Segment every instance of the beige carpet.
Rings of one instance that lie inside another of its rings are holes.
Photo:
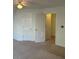
[[[44,43],[40,43],[30,42],[19,42],[15,40],[13,42],[13,59],[65,59],[62,54],[62,51],[58,52],[57,49],[58,49],[62,50],[60,48],[56,48],[55,45],[52,45],[52,49],[50,45],[48,45],[48,42]],[[49,47],[50,47],[50,48],[49,49]],[[61,53],[60,54],[60,52],[61,52]],[[58,53],[58,54],[57,55],[57,53]]]

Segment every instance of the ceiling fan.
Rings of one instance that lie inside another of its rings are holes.
[[[19,9],[21,9],[26,6],[26,1],[24,0],[16,0],[16,7]]]
[[[15,0],[17,1],[14,0],[17,8],[20,9],[22,9],[27,6],[28,7],[35,6],[39,4],[37,3],[32,0]]]

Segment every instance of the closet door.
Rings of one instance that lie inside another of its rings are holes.
[[[17,10],[15,14],[14,12],[13,21],[13,39],[20,41],[23,41],[23,22],[24,24],[23,19],[24,21],[23,16],[23,12],[19,10]]]
[[[36,22],[35,27],[35,41],[38,42],[44,42],[45,40],[45,15],[42,13],[37,13],[36,15],[35,24]]]
[[[13,30],[13,38],[19,41],[34,41],[35,39],[35,20],[34,22],[35,18],[35,15],[34,17],[35,12],[34,14],[30,12],[26,12],[26,10],[17,10],[15,14],[14,13],[13,26],[14,24],[13,28],[14,32]]]
[[[26,13],[24,19],[25,17],[23,27],[23,40],[26,41],[34,41],[34,36],[35,38],[34,33],[34,26],[32,17],[33,17],[32,13]]]

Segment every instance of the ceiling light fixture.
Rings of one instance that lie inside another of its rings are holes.
[[[22,9],[25,5],[26,7],[26,1],[24,0],[17,0],[17,6],[15,6],[19,9]]]
[[[24,7],[21,3],[20,1],[17,5],[18,10],[19,9],[22,9]]]

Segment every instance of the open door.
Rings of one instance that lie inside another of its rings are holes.
[[[38,13],[37,12],[36,17],[35,24],[36,22],[35,27],[35,41],[38,42],[44,42],[45,40],[45,15],[42,13]]]

